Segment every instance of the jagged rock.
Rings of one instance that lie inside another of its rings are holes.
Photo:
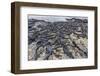
[[[28,49],[28,60],[49,60],[70,59],[83,58],[87,58],[88,56],[88,51],[87,46],[88,46],[87,42],[88,36],[88,20],[86,19],[80,19],[76,18],[68,19],[66,17],[66,21],[60,21],[52,22],[43,20],[31,19],[28,20],[28,46],[29,44]],[[49,52],[47,49],[48,46],[47,45],[51,46],[48,48],[52,50],[51,51],[50,53],[46,53]]]

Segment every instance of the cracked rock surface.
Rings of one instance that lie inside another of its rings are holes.
[[[61,18],[64,20],[59,20],[53,21],[53,16],[51,17],[46,17],[45,15],[45,20],[44,18],[43,20],[41,15],[41,19],[40,19],[35,16],[36,17],[29,18],[28,21],[28,59],[29,61],[34,60],[53,60],[70,59],[77,59],[88,58],[88,31],[87,33],[88,29],[88,18],[80,17],[76,18],[78,17],[67,17]],[[50,20],[48,19],[51,18]],[[59,16],[58,18],[60,18]],[[51,20],[52,18],[52,22]]]

